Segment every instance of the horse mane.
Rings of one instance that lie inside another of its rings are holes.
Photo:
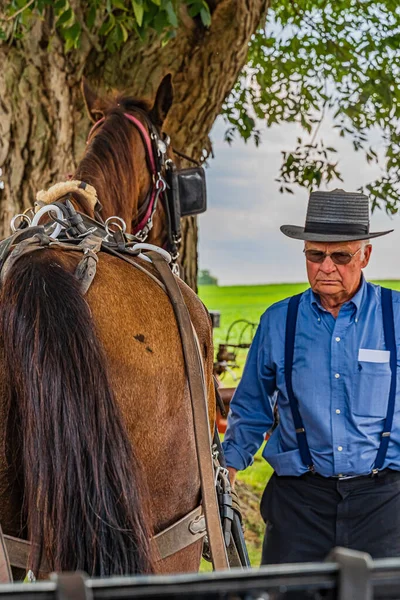
[[[149,113],[149,105],[132,97],[116,96],[105,111],[105,119],[94,136],[89,142],[87,150],[73,177],[96,187],[98,198],[103,208],[105,217],[111,214],[123,215],[127,207],[127,199],[131,202],[138,198],[138,172],[132,152],[132,136],[135,130],[128,122],[123,113],[138,109]],[[133,207],[132,215],[137,211],[137,207]],[[129,231],[130,223],[126,223]],[[112,206],[112,210],[106,210]]]

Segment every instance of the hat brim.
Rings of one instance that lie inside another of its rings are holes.
[[[367,234],[353,234],[355,235],[347,234],[341,235],[337,234],[313,233],[305,232],[303,227],[292,225],[282,225],[280,228],[281,232],[288,237],[305,241],[324,242],[337,242],[354,241],[370,239],[382,236],[390,233],[394,231],[393,229],[381,232],[371,232]]]

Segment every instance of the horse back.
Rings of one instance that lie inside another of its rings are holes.
[[[127,436],[132,446],[140,472],[140,496],[147,505],[144,512],[149,515],[149,530],[156,534],[194,509],[200,501],[200,484],[194,438],[193,421],[180,337],[171,304],[164,290],[146,274],[115,257],[101,252],[95,279],[84,299],[88,304],[96,335],[104,351],[105,365]],[[212,377],[213,356],[211,327],[207,311],[192,290],[181,281],[181,289],[197,334],[204,363],[206,384],[209,391],[209,408],[210,424],[214,424],[215,404]],[[0,500],[6,499],[0,510],[0,519],[7,533],[20,535],[23,522],[21,511],[22,498],[16,499],[20,490],[15,472],[10,475],[13,466],[4,450],[6,435],[4,428],[0,428],[0,442],[3,446],[0,461]],[[165,561],[159,569],[165,571],[197,570],[202,545],[198,543]],[[42,251],[44,256],[51,257],[67,271],[72,274],[81,258],[81,253],[47,249]],[[0,348],[0,388],[3,380]],[[114,456],[109,456],[109,468],[113,468]],[[79,365],[69,365],[79,373]],[[6,411],[7,407],[1,405],[0,411]]]

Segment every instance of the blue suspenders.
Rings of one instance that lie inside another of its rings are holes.
[[[381,296],[383,323],[385,343],[386,349],[390,351],[390,358],[391,380],[388,405],[381,441],[378,451],[374,466],[373,473],[375,473],[382,468],[387,452],[392,427],[395,404],[396,392],[397,368],[397,354],[395,336],[395,328],[393,312],[392,294],[392,290],[385,288],[381,288]]]
[[[397,357],[392,298],[392,290],[385,288],[381,288],[381,300],[385,345],[390,354],[391,383],[390,388],[387,412],[380,444],[372,473],[375,474],[383,467],[388,447],[392,427],[396,395],[397,365]],[[290,298],[287,313],[285,339],[285,379],[288,397],[293,419],[300,454],[303,464],[311,471],[315,470],[307,440],[306,433],[299,410],[298,403],[293,391],[292,382],[292,373],[294,350],[294,346],[298,309],[302,293]]]
[[[295,335],[299,302],[302,295],[301,293],[290,298],[287,315],[285,338],[285,379],[288,397],[289,402],[295,427],[296,435],[301,458],[304,465],[311,471],[315,470],[313,465],[305,430],[298,406],[298,403],[293,391],[292,382],[292,373]]]

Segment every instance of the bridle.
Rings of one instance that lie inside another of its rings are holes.
[[[146,240],[153,226],[153,219],[160,199],[164,201],[164,205],[167,209],[167,202],[163,195],[167,188],[165,173],[168,166],[173,165],[173,161],[167,157],[167,151],[171,141],[167,135],[162,136],[149,118],[145,111],[136,106],[135,111],[139,113],[146,124],[146,127],[140,119],[127,112],[123,112],[124,117],[134,125],[140,134],[146,153],[146,160],[151,177],[151,185],[144,201],[138,210],[137,223],[132,232],[134,236],[142,242]],[[172,266],[176,265],[179,254],[179,245],[181,241],[181,231],[168,222],[168,236],[165,248],[171,255],[172,261]],[[91,141],[94,132],[105,122],[108,117],[104,116],[93,125],[88,135],[87,144]]]

